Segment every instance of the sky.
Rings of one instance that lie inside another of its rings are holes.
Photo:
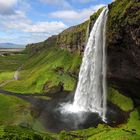
[[[94,13],[99,8],[112,2],[112,0],[0,0],[0,43],[5,43],[7,42],[19,44],[25,44],[34,43],[42,41],[46,39],[51,35],[55,35],[61,32],[65,29],[71,26],[79,24],[89,19],[90,15]]]

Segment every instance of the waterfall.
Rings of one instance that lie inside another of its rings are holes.
[[[96,21],[93,27],[85,49],[82,63],[79,74],[79,79],[77,87],[74,98],[73,104],[69,105],[67,104],[65,105],[65,109],[70,111],[73,112],[96,112],[101,116],[103,120],[105,120],[106,110],[106,51],[105,47],[106,37],[106,25],[108,9],[107,6],[101,13],[97,20]]]

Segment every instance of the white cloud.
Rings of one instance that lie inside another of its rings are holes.
[[[62,22],[60,21],[54,21],[50,22],[46,21],[38,22],[34,22],[28,18],[27,17],[25,12],[21,11],[16,11],[15,14],[11,15],[4,16],[0,15],[0,30],[4,32],[8,32],[6,33],[10,35],[8,36],[7,34],[7,39],[2,38],[4,39],[2,40],[6,40],[8,39],[14,42],[15,42],[14,40],[20,41],[23,42],[30,43],[42,41],[48,38],[49,36],[60,33],[62,31],[68,27]],[[15,33],[17,32],[20,32],[20,34]],[[24,37],[22,36],[24,33]]]
[[[13,7],[17,4],[18,0],[0,0],[0,14],[9,15],[9,14],[13,14],[14,12],[14,11]]]
[[[79,23],[84,21],[90,18],[88,17],[100,8],[106,5],[102,4],[99,4],[101,5],[96,5],[89,8],[87,8],[80,10],[74,11],[76,10],[65,10],[53,12],[49,14],[50,17],[62,19],[66,21],[70,21],[70,22],[72,21],[76,23],[79,22]]]
[[[67,27],[64,23],[59,21],[60,22],[53,21],[55,22],[49,22],[45,21],[47,22],[38,22],[34,24],[28,25],[24,30],[24,31],[29,32],[33,32],[37,33],[42,32],[43,33],[44,32],[50,34],[55,34],[60,32],[66,28]]]
[[[19,11],[16,15],[14,15],[7,17],[1,17],[0,15],[0,19],[2,19],[2,22],[0,24],[4,29],[9,30],[17,30],[30,33],[41,33],[56,34],[60,32],[66,28],[67,26],[62,22],[60,21],[56,22],[58,21],[48,22],[49,21],[37,22],[35,23],[31,21],[31,20],[27,18],[25,14]]]
[[[37,21],[35,22],[31,20],[31,19],[27,17],[27,13],[26,12],[31,8],[29,4],[24,0],[0,0],[0,30],[4,35],[5,36],[1,36],[0,42],[5,42],[3,41],[10,42],[25,43],[30,43],[42,41],[48,38],[49,36],[60,33],[62,31],[68,27],[62,22],[60,21],[50,21],[52,22],[46,21]],[[3,9],[1,8],[3,5]]]
[[[58,8],[68,9],[72,7],[71,6],[69,2],[65,0],[39,0],[42,2],[48,5],[56,6]]]

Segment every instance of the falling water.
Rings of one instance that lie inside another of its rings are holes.
[[[105,120],[106,110],[106,53],[105,49],[106,35],[105,36],[106,30],[106,24],[107,18],[108,8],[105,8],[101,13],[97,20],[96,21],[93,27],[84,52],[84,55],[79,75],[79,79],[77,87],[75,94],[74,101],[72,105],[68,105],[67,103],[64,108],[72,112],[96,112],[101,116],[103,120]]]

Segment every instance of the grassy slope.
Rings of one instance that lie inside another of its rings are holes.
[[[27,102],[21,99],[14,96],[12,96],[0,94],[0,126],[3,125],[19,125],[29,127],[39,131],[44,131],[44,129],[43,127],[38,120],[35,119],[31,116],[30,103]]]
[[[3,89],[12,91],[20,93],[35,93],[46,92],[44,91],[43,90],[43,85],[44,87],[45,83],[49,83],[48,85],[49,89],[55,86],[58,86],[60,82],[64,84],[64,90],[66,90],[70,91],[74,88],[76,80],[75,78],[70,75],[73,74],[77,74],[81,62],[81,58],[79,54],[75,52],[76,53],[72,54],[69,52],[65,50],[62,50],[58,48],[52,48],[54,47],[51,48],[47,48],[49,49],[42,52],[41,52],[32,56],[25,62],[23,66],[23,70],[20,73],[20,80],[11,82],[4,87],[3,88]]]
[[[15,55],[1,56],[0,57],[0,84],[8,80],[14,79],[13,78],[14,72],[18,69],[27,58],[27,54],[13,54]]]

